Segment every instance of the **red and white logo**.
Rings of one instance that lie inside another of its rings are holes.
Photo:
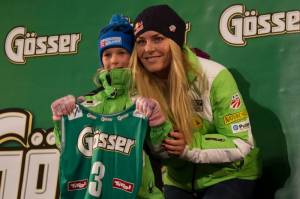
[[[169,29],[171,32],[175,32],[176,30],[176,26],[175,25],[171,25],[170,24]]]
[[[102,48],[106,46],[106,41],[105,40],[101,40],[100,43],[100,47]]]
[[[122,38],[120,37],[107,37],[109,38],[102,39],[100,42],[100,48],[103,48],[107,46],[116,45],[122,45]]]
[[[87,179],[83,180],[73,181],[68,182],[68,191],[73,191],[87,188]]]
[[[132,193],[134,188],[134,184],[129,182],[127,182],[117,178],[113,178],[113,188],[121,189],[122,190],[127,192]]]
[[[238,109],[239,108],[241,104],[241,100],[239,95],[237,92],[234,96],[233,94],[230,105],[231,110],[232,109]]]
[[[139,32],[144,29],[143,23],[141,20],[139,23],[138,21],[135,25],[134,29],[134,33],[135,35]]]
[[[82,117],[83,115],[82,111],[78,105],[76,103],[76,105],[72,112],[68,115],[68,119],[71,120],[72,120]]]

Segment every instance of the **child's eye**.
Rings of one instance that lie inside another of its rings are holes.
[[[123,51],[119,51],[118,54],[122,54],[120,55],[126,54],[126,51],[122,50]]]
[[[111,53],[103,53],[103,57],[110,57],[111,55]]]

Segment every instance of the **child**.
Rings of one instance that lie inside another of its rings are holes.
[[[51,107],[53,114],[53,120],[56,121],[60,120],[61,116],[70,114],[75,106],[75,100],[80,101],[83,106],[94,112],[102,114],[111,114],[123,111],[132,105],[132,101],[129,95],[129,88],[131,85],[131,73],[128,67],[130,56],[133,46],[134,41],[133,34],[133,29],[127,20],[127,19],[119,15],[113,15],[109,24],[100,31],[98,43],[99,47],[100,62],[103,67],[97,72],[96,79],[99,87],[98,91],[86,96],[82,96],[76,99],[74,96],[70,95],[64,97],[56,100],[52,103]],[[154,199],[159,198],[163,198],[161,191],[156,187],[152,169],[148,155],[144,152],[144,158],[142,182],[137,198],[149,198]],[[55,131],[57,143],[60,146],[60,141],[59,139],[61,132],[57,121],[55,123]]]

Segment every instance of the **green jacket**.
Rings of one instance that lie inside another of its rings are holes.
[[[129,69],[125,68],[112,69],[114,70],[108,71],[104,70],[99,73],[99,82],[102,88],[99,92],[90,94],[83,97],[85,100],[80,104],[97,113],[106,114],[110,114],[122,111],[126,109],[132,105],[132,103],[128,93],[131,81],[131,74]],[[138,199],[159,199],[164,198],[162,193],[155,185],[155,180],[149,157],[144,151],[144,159],[142,179],[141,187],[138,194]],[[55,133],[57,138],[59,138],[60,132],[59,127],[57,122],[55,125]],[[60,145],[60,140],[56,139],[57,141],[57,145]]]
[[[193,105],[196,112],[194,117],[189,120],[195,124],[192,141],[186,148],[181,157],[165,159],[166,171],[163,176],[164,184],[171,185],[187,190],[199,190],[223,181],[235,178],[253,180],[259,177],[261,173],[261,168],[258,149],[255,145],[251,130],[250,120],[244,102],[234,79],[228,70],[223,66],[213,61],[196,57],[187,47],[185,49],[194,68],[201,67],[208,80],[208,91],[200,93],[201,86],[197,76],[193,70],[189,71],[188,76],[190,83],[190,94],[193,100]],[[162,131],[155,134],[163,138],[167,135]],[[203,122],[202,126],[198,121],[200,117]],[[160,143],[157,139],[155,143]]]

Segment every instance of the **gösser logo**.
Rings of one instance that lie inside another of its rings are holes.
[[[11,30],[8,34],[6,38],[5,45],[5,52],[8,58],[12,63],[19,64],[25,64],[26,62],[25,56],[26,57],[45,56],[49,55],[68,54],[72,54],[77,53],[78,44],[81,39],[81,34],[77,33],[60,35],[42,36],[38,37],[36,32],[31,33],[27,32],[25,27],[16,27]]]
[[[32,114],[28,111],[21,109],[13,108],[15,109],[4,109],[0,110],[0,199],[23,199],[46,198],[58,198],[59,193],[57,184],[59,175],[59,160],[60,154],[55,144],[55,137],[52,129],[45,130],[38,128],[32,130]]]
[[[285,12],[279,12],[268,14],[258,15],[257,10],[245,11],[245,5],[233,5],[228,8],[222,13],[219,24],[219,30],[221,35],[227,44],[235,46],[245,46],[246,42],[245,38],[253,38],[262,36],[283,34],[300,32],[300,11],[298,10],[291,11]]]

